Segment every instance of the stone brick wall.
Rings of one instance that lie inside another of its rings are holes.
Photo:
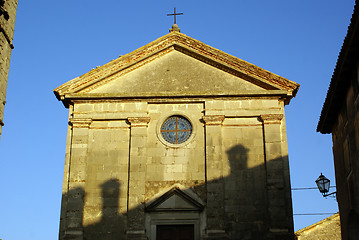
[[[0,3],[0,64],[0,138],[3,124],[4,125],[3,119],[6,95],[7,84],[9,71],[11,52],[13,48],[12,42],[14,33],[15,19],[18,0],[2,0]]]
[[[65,167],[60,233],[60,239],[139,239],[146,239],[149,230],[145,226],[146,217],[145,203],[158,193],[176,184],[189,189],[205,203],[205,210],[201,215],[202,220],[199,225],[200,239],[238,239],[244,236],[248,239],[288,239],[293,236],[292,214],[283,101],[270,97],[266,98],[243,98],[223,100],[216,99],[194,100],[189,99],[180,101],[173,99],[146,101],[127,101],[75,102],[70,108],[70,119]],[[183,115],[191,121],[193,128],[193,133],[189,141],[179,147],[174,147],[161,140],[159,129],[164,120],[173,115]]]

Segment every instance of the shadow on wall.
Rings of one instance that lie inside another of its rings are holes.
[[[60,233],[60,239],[74,239],[79,236],[84,235],[84,240],[97,239],[124,239],[126,228],[126,218],[125,214],[119,214],[120,181],[114,179],[110,179],[101,185],[101,190],[102,206],[100,206],[101,220],[94,224],[86,226],[83,226],[83,221],[84,211],[89,211],[85,214],[90,215],[92,210],[94,213],[93,218],[98,218],[98,213],[97,209],[92,207],[84,210],[84,202],[86,195],[83,188],[77,188],[70,190],[67,195],[63,195],[63,203],[67,200],[67,214],[66,219],[61,218]],[[65,234],[64,229],[67,229]]]
[[[226,177],[209,181],[204,184],[191,187],[192,191],[200,196],[203,202],[207,203],[207,227],[209,227],[211,216],[216,223],[218,219],[217,212],[223,210],[225,221],[224,228],[228,234],[228,239],[239,239],[243,240],[280,239],[286,240],[295,238],[288,238],[288,233],[283,237],[277,236],[272,238],[268,234],[270,228],[287,228],[291,236],[293,233],[293,224],[290,205],[286,205],[286,197],[290,196],[290,187],[286,187],[283,176],[283,169],[286,171],[282,158],[275,159],[252,168],[248,168],[248,149],[241,145],[235,145],[226,151],[230,167],[230,174]],[[128,216],[133,216],[140,209],[144,209],[143,205],[121,214],[119,203],[120,197],[121,181],[127,181],[128,179],[121,180],[117,179],[110,179],[101,185],[101,195],[102,207],[95,204],[89,208],[84,208],[84,200],[87,206],[91,205],[91,200],[82,188],[72,189],[62,197],[62,207],[60,231],[60,239],[76,239],[79,235],[83,235],[85,240],[99,240],[126,239],[126,232],[128,228]],[[98,220],[93,224],[84,226],[83,221],[84,214]],[[208,200],[225,203],[220,206],[212,205],[213,213],[209,210]],[[224,183],[223,193],[219,194],[215,192],[218,185]],[[267,181],[273,179],[283,179],[280,181]],[[208,189],[204,195],[203,189]],[[270,200],[275,198],[275,204]],[[121,206],[121,209],[126,209],[126,206]]]
[[[348,223],[348,231],[347,229],[349,240],[353,240],[358,239],[359,233],[359,215],[354,211],[356,210],[351,210],[350,214],[349,212]]]

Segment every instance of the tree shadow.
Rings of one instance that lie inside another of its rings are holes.
[[[124,239],[125,233],[126,228],[125,227],[126,216],[122,214],[119,214],[119,207],[120,191],[121,183],[116,179],[110,179],[101,185],[102,204],[101,215],[101,219],[96,223],[88,225],[84,227],[84,240],[97,239],[102,239],[106,240],[115,239]]]
[[[265,178],[263,177],[265,170],[264,165],[253,168],[248,167],[248,149],[242,145],[235,145],[226,151],[228,157],[228,161],[230,165],[230,174],[224,178],[225,192],[225,206],[234,211],[226,213],[227,222],[226,229],[227,231],[232,233],[231,237],[235,239],[265,239],[264,237],[268,229],[265,224],[269,219],[264,218],[267,214],[266,206],[265,185]]]

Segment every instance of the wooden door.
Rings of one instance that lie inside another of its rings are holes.
[[[185,224],[183,225],[157,225],[156,232],[156,240],[194,240],[194,225],[192,224]]]

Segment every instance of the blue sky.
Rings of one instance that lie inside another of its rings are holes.
[[[298,1],[278,0],[274,1],[262,0],[182,1],[166,0],[153,1],[137,0],[132,1],[110,0],[99,1],[89,0],[78,0],[48,1],[43,0],[25,1],[19,0],[14,39],[15,48],[12,55],[3,130],[0,145],[1,158],[0,179],[0,239],[7,240],[30,239],[44,240],[57,239],[58,233],[61,193],[67,129],[68,110],[55,98],[52,90],[63,83],[136,49],[168,33],[174,19],[165,15],[172,12],[174,7],[185,14],[178,17],[177,22],[183,33],[214,47],[300,84],[300,90],[286,110],[286,118],[292,187],[314,187],[314,180],[323,172],[335,185],[331,136],[316,133],[316,127],[331,77],[353,10],[354,0],[306,0]],[[331,198],[324,199],[317,190],[292,191],[294,214],[337,212],[337,202]],[[301,229],[328,216],[295,216],[295,230]]]

